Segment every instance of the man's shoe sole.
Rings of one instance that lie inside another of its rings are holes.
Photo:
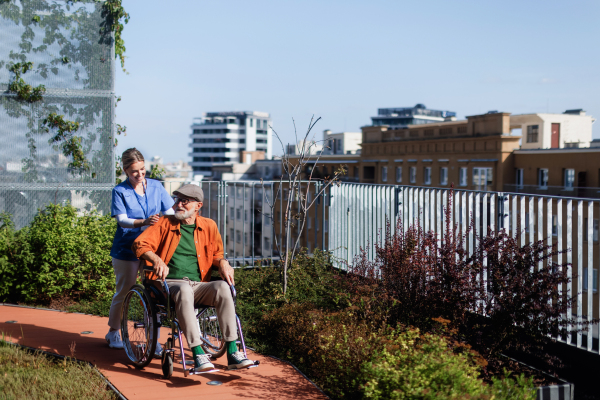
[[[234,364],[228,365],[228,369],[230,370],[237,369],[242,369],[250,367],[251,366],[255,363],[250,360],[249,359],[247,363],[246,361],[243,362],[238,364]]]
[[[202,372],[209,371],[215,369],[214,365],[212,363],[209,363],[205,364],[200,365],[202,366],[196,367],[193,369],[198,372]]]

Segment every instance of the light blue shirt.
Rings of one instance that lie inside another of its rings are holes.
[[[146,179],[147,183],[145,195],[138,195],[127,180],[121,183],[114,188],[112,192],[111,217],[122,214],[127,214],[127,217],[133,219],[145,219],[160,212],[165,212],[173,206],[174,201],[159,181],[152,179]],[[137,260],[131,248],[133,241],[142,233],[142,228],[124,228],[117,224],[117,230],[113,242],[110,255],[114,258],[122,260],[131,261]]]

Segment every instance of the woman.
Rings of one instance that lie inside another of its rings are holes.
[[[141,266],[140,260],[136,258],[131,248],[133,242],[148,225],[153,225],[158,221],[160,212],[167,215],[174,213],[172,207],[174,202],[160,182],[145,178],[146,173],[143,155],[135,147],[127,150],[122,154],[123,170],[127,176],[126,180],[114,188],[112,192],[112,198],[111,215],[117,219],[118,224],[111,251],[112,262],[116,278],[116,292],[113,298],[109,314],[109,331],[105,338],[111,348],[124,348],[119,332],[123,300],[129,290],[136,282],[137,274]],[[156,353],[160,354],[162,348],[158,344]]]

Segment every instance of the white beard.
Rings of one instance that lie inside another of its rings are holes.
[[[195,211],[193,210],[187,210],[185,211],[175,211],[175,215],[174,213],[175,218],[181,221],[182,221],[191,217],[195,215]]]

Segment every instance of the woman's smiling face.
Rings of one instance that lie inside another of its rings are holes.
[[[143,182],[146,174],[145,165],[144,161],[139,161],[130,165],[125,171],[125,172],[129,179],[130,183],[134,186],[138,185],[139,183]]]

